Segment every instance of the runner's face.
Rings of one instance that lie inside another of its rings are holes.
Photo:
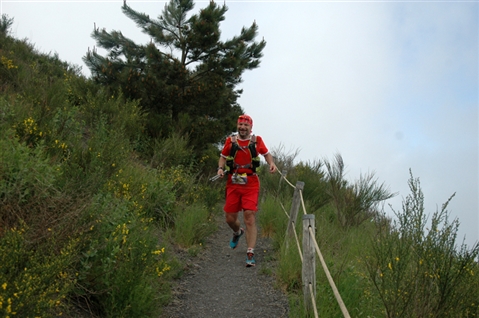
[[[241,122],[237,124],[237,128],[240,138],[245,139],[249,137],[251,132],[251,126],[249,123],[243,122]]]

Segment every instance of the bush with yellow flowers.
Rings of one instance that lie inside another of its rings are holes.
[[[476,260],[479,254],[479,242],[469,249],[464,243],[458,246],[456,240],[459,223],[457,219],[449,222],[447,207],[453,196],[443,205],[441,210],[436,211],[428,223],[424,206],[424,199],[419,180],[414,178],[411,173],[409,184],[411,192],[405,199],[402,212],[396,212],[397,220],[389,227],[383,227],[373,241],[371,255],[366,259],[370,276],[384,305],[385,310],[388,317],[476,317],[479,310],[479,281],[477,277],[479,266]]]
[[[167,261],[164,246],[160,245],[158,229],[147,219],[136,214],[133,203],[110,194],[99,194],[95,199],[88,212],[91,226],[82,236],[81,258],[78,264],[78,288],[76,296],[78,301],[86,302],[85,307],[93,308],[100,313],[107,313],[113,317],[141,317],[152,316],[166,300],[163,296],[169,294],[161,291],[168,287],[167,278],[170,267]]]
[[[5,317],[32,317],[36,316],[49,317],[55,317],[60,316],[68,312],[68,296],[73,290],[76,283],[76,277],[72,270],[71,265],[76,254],[75,252],[77,241],[72,239],[60,250],[55,250],[55,242],[54,235],[40,248],[32,244],[29,235],[30,230],[24,223],[20,226],[5,230],[0,240],[0,316]]]

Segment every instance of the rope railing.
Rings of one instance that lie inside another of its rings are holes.
[[[280,204],[284,212],[288,219],[290,218],[288,217],[290,217],[282,203],[280,201]]]
[[[313,304],[314,312],[315,317],[317,318],[319,317],[318,314],[317,308],[315,300],[315,294],[313,290],[313,287],[311,283],[309,283],[308,286],[310,291],[311,299],[311,303]]]
[[[298,252],[302,263],[303,263],[303,256],[301,248],[299,243],[299,239],[297,234],[296,231],[294,231],[296,243],[297,243]]]
[[[287,180],[285,172],[284,174],[282,173],[278,170],[277,170],[280,174],[283,180],[284,179],[292,188],[296,188],[295,187],[289,180]]]
[[[306,215],[307,215],[307,213],[305,207],[304,201],[302,193],[302,188],[299,192],[301,200],[301,205],[303,209],[303,214]]]
[[[315,246],[316,251],[319,257],[324,271],[327,277],[329,283],[332,289],[336,299],[345,318],[346,317],[350,317],[346,307],[333,280],[328,268],[325,262],[314,235],[311,228],[309,228],[309,231]]]
[[[320,250],[314,233],[314,229],[311,224],[307,225],[307,232],[303,229],[303,252],[301,249],[298,236],[296,232],[295,226],[297,214],[299,207],[299,203],[301,204],[303,211],[303,223],[307,219],[308,222],[314,221],[314,215],[308,215],[306,210],[302,192],[304,186],[304,182],[298,182],[296,186],[293,186],[287,179],[284,173],[279,172],[282,179],[295,189],[290,213],[288,214],[282,204],[281,205],[289,220],[287,234],[287,238],[294,236],[303,267],[303,284],[308,285],[305,292],[303,288],[306,303],[306,293],[310,293],[311,303],[315,317],[318,317],[317,306],[315,300],[315,289],[310,281],[306,283],[304,282],[305,270],[305,262],[304,257],[306,257],[304,249],[305,241],[312,241],[316,252],[320,260],[323,270],[325,273],[342,313],[345,318],[350,318],[348,311],[334,282]],[[311,263],[307,265],[314,268],[312,268],[313,273],[307,273],[305,274],[313,278],[315,284],[315,279],[314,270],[315,272],[314,258]],[[306,234],[309,238],[305,239]],[[305,228],[305,223],[302,227]]]

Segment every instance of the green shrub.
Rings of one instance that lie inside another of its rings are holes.
[[[189,247],[198,244],[202,244],[205,238],[216,230],[216,226],[212,219],[212,214],[204,207],[198,204],[187,205],[179,205],[175,210],[175,222],[174,231],[175,241],[183,247]]]
[[[161,139],[154,139],[152,149],[153,154],[151,158],[151,165],[154,167],[187,166],[193,162],[193,154],[191,149],[188,143],[188,138],[184,137],[177,133],[172,133],[169,138]]]
[[[176,197],[176,188],[173,180],[160,171],[130,161],[123,166],[117,166],[115,171],[107,181],[106,190],[112,194],[117,198],[130,202],[134,206],[137,216],[156,220],[161,227],[165,228],[172,224],[174,218],[172,212]]]
[[[280,254],[280,262],[277,269],[277,276],[280,280],[284,290],[290,293],[301,293],[302,289],[302,262],[297,248],[296,243],[293,239],[284,244],[281,245]]]
[[[0,239],[0,316],[5,317],[13,316],[26,317],[33,317],[37,316],[48,317],[57,317],[68,312],[68,297],[74,288],[76,278],[71,266],[76,256],[76,240],[71,239],[61,249],[55,240],[55,233],[51,233],[50,239],[44,241],[40,249],[32,244],[28,226],[19,222],[19,226],[3,230]]]
[[[165,258],[165,249],[159,245],[158,234],[150,219],[140,218],[134,212],[133,205],[129,201],[109,195],[98,195],[88,211],[91,227],[82,237],[82,257],[78,265],[78,288],[76,296],[79,299],[87,299],[89,304],[100,316],[111,317],[150,317],[158,313],[159,308],[166,300],[168,283],[164,278],[171,269]]]
[[[479,293],[476,276],[478,267],[476,259],[479,254],[479,242],[469,249],[463,243],[458,250],[456,239],[459,223],[457,219],[449,222],[446,208],[452,197],[443,205],[441,210],[434,213],[428,226],[424,206],[424,199],[420,186],[419,180],[413,178],[411,173],[409,184],[411,192],[404,201],[402,213],[396,212],[397,219],[391,227],[379,227],[379,234],[374,238],[372,251],[367,263],[370,277],[376,288],[384,305],[388,317],[476,317],[479,309]]]
[[[87,91],[86,95],[79,106],[82,112],[82,116],[87,127],[96,127],[100,121],[104,121],[105,126],[110,130],[120,132],[126,137],[127,141],[132,142],[138,139],[143,132],[147,115],[140,107],[137,101],[126,101],[121,93],[116,94],[118,95],[107,96],[105,91],[100,90],[96,92]],[[73,83],[75,90],[81,90],[80,83]],[[75,78],[71,78],[68,83],[79,80]]]
[[[295,184],[298,180],[294,173],[295,170],[294,161],[299,152],[289,153],[285,154],[282,147],[279,147],[270,151],[274,158],[278,172],[274,174],[269,173],[269,165],[262,163],[258,173],[261,181],[261,189],[262,195],[272,195],[281,199],[290,200],[293,194]],[[287,177],[287,181],[283,180]],[[292,186],[287,183],[292,183]]]
[[[42,148],[30,148],[23,144],[18,143],[8,132],[0,140],[0,170],[0,203],[22,204],[34,197],[39,200],[43,199],[52,194],[56,178],[60,176],[58,166],[50,164],[48,157],[44,153]],[[1,214],[0,217],[5,217]]]
[[[334,163],[326,161],[324,163],[327,173],[326,181],[327,185],[326,191],[330,197],[330,201],[336,210],[338,223],[344,227],[357,226],[369,219],[370,221],[377,213],[377,208],[380,203],[396,195],[392,193],[385,187],[384,183],[380,184],[374,177],[374,173],[370,173],[366,175],[361,175],[359,180],[351,185],[345,178],[345,165],[340,154],[336,154]]]
[[[15,122],[15,114],[14,109],[11,104],[4,96],[0,96],[0,132],[2,132],[3,137],[9,134],[11,135],[14,133],[9,133],[7,134],[7,132],[13,125],[14,120]]]
[[[216,169],[217,167],[221,149],[216,145],[205,145],[204,149],[202,149],[198,157],[197,156],[194,162],[194,166],[198,168],[197,169],[200,175],[210,178],[216,175],[217,170]]]
[[[260,208],[257,214],[257,220],[258,226],[261,230],[261,235],[265,237],[269,237],[273,239],[274,245],[274,250],[279,250],[280,242],[282,243],[284,239],[287,227],[288,221],[288,217],[283,208],[278,200],[271,196],[267,196],[260,204]]]
[[[69,139],[73,143],[64,145],[69,149],[68,158],[64,160],[62,167],[64,177],[62,186],[67,192],[70,189],[77,192],[92,193],[97,193],[104,184],[107,179],[127,163],[130,158],[131,145],[122,132],[110,129],[107,122],[107,118],[100,118],[96,124],[96,126],[91,128],[87,135],[81,138]]]
[[[316,213],[316,239],[323,257],[343,302],[351,315],[355,317],[379,317],[384,315],[382,305],[379,300],[365,268],[363,255],[370,249],[368,238],[370,233],[374,233],[375,229],[372,223],[364,223],[356,227],[345,229],[327,214],[334,215],[334,207],[324,207]],[[317,257],[316,268],[317,290],[316,299],[320,316],[329,317],[341,316],[341,310],[322,266]],[[324,305],[331,302],[330,306]]]
[[[200,192],[200,197],[203,203],[205,204],[206,208],[210,210],[223,211],[223,206],[218,204],[222,203],[225,196],[225,190],[223,184],[213,184],[209,183],[207,184],[199,182],[197,187]],[[204,181],[207,182],[209,181]]]

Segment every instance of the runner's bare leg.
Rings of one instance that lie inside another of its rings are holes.
[[[238,212],[234,213],[226,213],[225,211],[225,216],[226,222],[235,233],[239,231],[240,227],[240,221],[238,218]]]
[[[254,248],[256,243],[257,237],[256,216],[256,211],[246,210],[244,212],[244,220],[246,227],[246,237],[247,247],[250,248]]]

